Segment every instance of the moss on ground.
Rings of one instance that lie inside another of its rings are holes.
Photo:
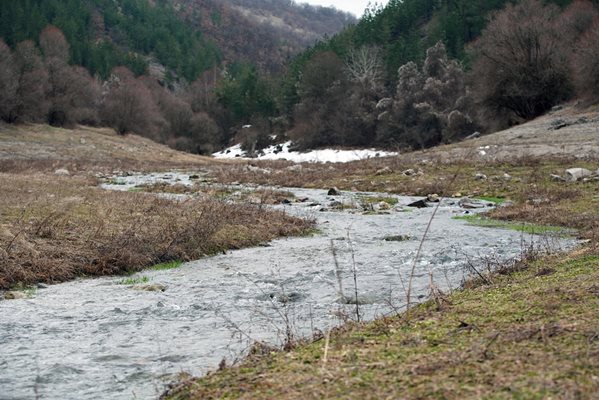
[[[328,398],[367,399],[398,398],[439,399],[476,398],[569,398],[592,399],[599,391],[599,255],[595,249],[529,262],[525,269],[511,274],[489,276],[490,284],[454,293],[439,303],[429,302],[414,308],[409,315],[380,319],[370,323],[346,326],[332,333],[329,343],[324,339],[298,347],[290,352],[276,352],[259,358],[250,357],[241,365],[216,372],[200,379],[188,379],[164,396],[168,399],[203,399],[214,398],[237,399],[315,399]]]

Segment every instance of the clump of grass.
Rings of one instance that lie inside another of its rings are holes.
[[[371,204],[377,204],[383,202],[393,206],[397,204],[399,200],[395,197],[385,196],[359,196],[359,199],[361,203],[370,205]]]
[[[149,268],[150,270],[159,271],[170,270],[175,269],[180,267],[183,263],[182,261],[178,260],[174,261],[162,263],[157,264]]]
[[[36,285],[28,285],[21,283],[17,283],[10,288],[10,290],[14,291],[23,292],[28,297],[32,297],[36,294],[38,289]]]
[[[118,284],[123,285],[134,285],[146,283],[150,281],[150,278],[147,276],[143,276],[139,277],[133,277],[125,278],[119,281],[118,280]]]
[[[136,186],[134,189],[145,192],[154,193],[187,194],[193,192],[193,188],[189,186],[184,185],[180,183],[157,182],[152,184],[147,184]]]

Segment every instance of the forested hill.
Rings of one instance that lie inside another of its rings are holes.
[[[225,60],[229,61],[242,60],[257,66],[263,71],[280,71],[293,57],[306,48],[327,36],[331,36],[341,31],[345,27],[358,21],[351,15],[332,8],[318,7],[287,0],[172,0],[180,16],[216,44]]]
[[[371,7],[356,25],[348,28],[330,39],[319,44],[312,51],[330,50],[340,55],[347,54],[351,49],[366,45],[376,45],[383,49],[387,68],[391,79],[396,80],[398,67],[410,61],[424,61],[426,50],[440,41],[444,43],[449,57],[463,61],[469,61],[466,49],[467,45],[477,38],[486,26],[491,13],[501,9],[506,5],[518,1],[504,0],[487,0],[483,1],[461,0],[390,0],[386,7]],[[572,0],[549,0],[545,2],[564,7],[572,3]],[[591,2],[599,6],[599,1],[595,0]]]
[[[124,65],[139,75],[147,72],[151,59],[166,67],[166,71],[193,81],[204,71],[223,62],[248,62],[267,72],[280,70],[288,59],[319,38],[338,32],[347,24],[354,22],[352,15],[328,8],[299,5],[287,0],[254,0],[249,2],[217,0],[7,0],[0,2],[0,36],[11,47],[27,39],[37,41],[42,30],[50,23],[63,31],[70,45],[70,63],[86,67],[93,74],[106,79],[114,67]]]
[[[352,21],[347,14],[317,7],[299,6],[288,0],[9,0],[0,2],[0,118],[7,122],[46,122],[57,125],[92,124],[113,127],[120,133],[136,132],[186,151],[209,153],[240,141],[249,152],[290,139],[297,148],[348,147],[424,148],[461,139],[477,131],[488,132],[538,117],[559,103],[573,99],[599,103],[599,0],[485,0],[391,0],[386,7],[370,9],[359,22],[293,56],[305,44]]]

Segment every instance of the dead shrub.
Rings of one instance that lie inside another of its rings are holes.
[[[587,32],[583,34],[580,40],[576,46],[573,58],[573,67],[575,71],[574,79],[577,91],[581,97],[588,101],[593,102],[599,101],[599,18],[597,18],[592,26]]]

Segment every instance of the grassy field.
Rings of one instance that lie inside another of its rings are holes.
[[[7,289],[16,285],[31,284],[39,282],[54,283],[82,276],[92,276],[135,272],[158,263],[175,260],[191,260],[232,249],[255,245],[281,236],[298,235],[311,231],[312,222],[249,204],[233,204],[213,198],[193,199],[177,202],[142,193],[105,191],[99,188],[96,179],[70,176],[64,177],[42,174],[14,174],[0,173],[0,211],[0,289]]]
[[[261,356],[251,355],[240,365],[215,372],[201,379],[186,379],[163,397],[171,400],[194,399],[335,399],[453,399],[468,398],[521,399],[596,399],[599,391],[599,254],[596,249],[587,249],[573,254],[528,261],[509,273],[498,273],[487,277],[488,284],[471,284],[470,288],[416,307],[408,314],[377,320],[372,323],[347,325],[322,338],[288,352],[272,352]]]

